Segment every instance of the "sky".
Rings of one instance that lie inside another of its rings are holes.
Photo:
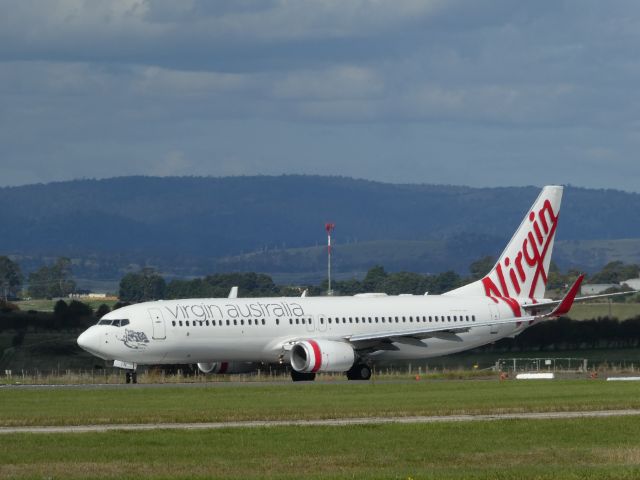
[[[640,1],[547,0],[524,2],[508,0],[215,0],[0,0],[0,187],[83,178],[103,178],[129,175],[204,176],[305,174],[338,175],[388,182],[483,186],[565,184],[640,192]]]

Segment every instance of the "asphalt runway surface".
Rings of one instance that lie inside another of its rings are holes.
[[[515,420],[538,420],[594,418],[630,416],[640,416],[640,409],[555,412],[510,413],[498,414],[468,415],[422,416],[392,417],[375,417],[332,419],[304,420],[259,421],[222,422],[200,423],[167,423],[145,424],[118,424],[67,426],[0,427],[0,434],[33,433],[94,433],[114,431],[138,431],[161,430],[196,430],[240,428],[247,428],[327,426],[379,425],[384,424],[422,424],[452,422],[465,422]]]

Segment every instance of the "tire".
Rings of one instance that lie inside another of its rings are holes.
[[[350,370],[346,372],[347,378],[350,380],[369,380],[371,377],[371,369],[368,365],[364,364],[355,364]]]
[[[297,371],[292,369],[291,371],[291,375],[292,381],[296,382],[299,381],[314,381],[317,374],[313,373],[307,373],[299,372]]]

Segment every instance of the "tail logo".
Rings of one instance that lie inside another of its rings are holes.
[[[497,303],[499,299],[505,301],[511,308],[515,316],[521,316],[520,304],[512,297],[519,297],[526,296],[533,299],[536,287],[541,280],[546,286],[547,274],[545,270],[545,261],[554,237],[558,221],[558,215],[553,209],[551,203],[547,198],[538,212],[531,211],[528,217],[530,229],[524,236],[521,246],[514,259],[505,254],[491,272],[482,279],[485,295]],[[528,293],[522,294],[528,283],[529,277],[531,281]],[[505,272],[509,278],[505,278]]]

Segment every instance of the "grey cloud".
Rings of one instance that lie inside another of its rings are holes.
[[[551,174],[585,186],[609,178],[611,184],[638,191],[632,178],[640,173],[634,157],[639,145],[640,117],[635,92],[640,72],[637,45],[640,32],[640,4],[633,2],[562,1],[518,2],[503,0],[476,2],[441,0],[385,2],[359,0],[285,1],[185,1],[133,0],[103,1],[59,0],[47,2],[25,0],[0,3],[0,185],[33,181],[119,174],[191,174],[310,173],[341,174],[384,180],[479,184],[526,184],[546,182]]]

